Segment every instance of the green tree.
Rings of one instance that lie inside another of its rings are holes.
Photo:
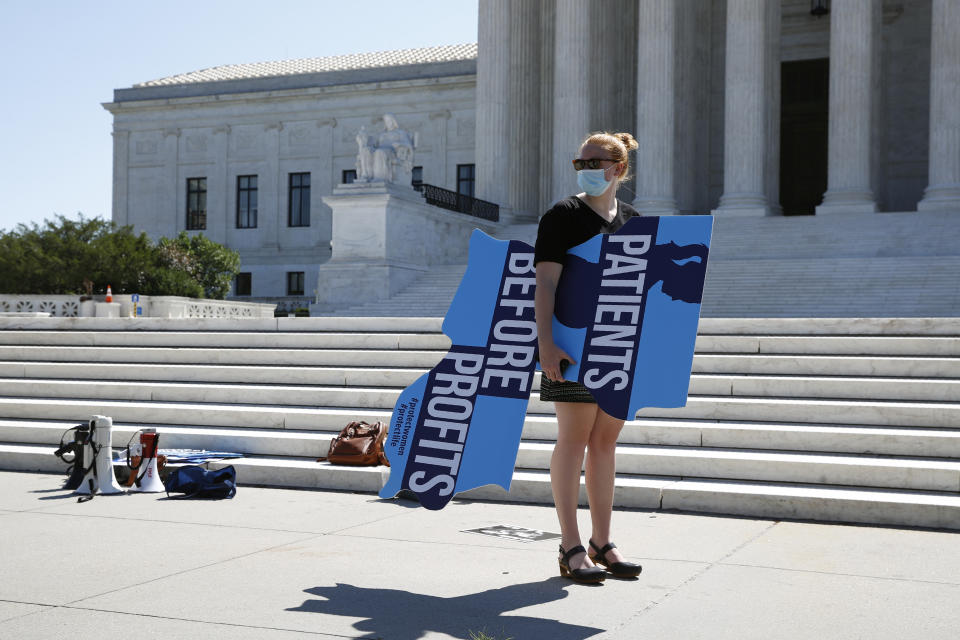
[[[224,298],[239,267],[239,254],[200,236],[190,236],[183,232],[174,240],[162,239],[156,245],[143,233],[135,234],[130,226],[120,226],[98,218],[86,219],[81,215],[78,221],[59,216],[56,220],[30,226],[20,225],[13,231],[0,234],[0,294],[76,294],[84,292],[83,280],[93,281],[95,293],[105,293],[108,284],[116,294],[129,293]]]
[[[170,267],[185,270],[201,286],[205,297],[217,299],[224,299],[229,291],[233,279],[240,267],[240,258],[238,253],[219,244],[200,234],[190,236],[183,230],[175,239],[161,238],[157,247]]]

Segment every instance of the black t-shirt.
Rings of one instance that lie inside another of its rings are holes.
[[[535,249],[535,264],[546,261],[564,264],[567,251],[573,247],[583,243],[599,233],[613,233],[620,229],[629,218],[640,214],[634,208],[627,204],[617,200],[617,214],[609,223],[594,211],[584,202],[574,195],[558,202],[542,216],[539,225]]]

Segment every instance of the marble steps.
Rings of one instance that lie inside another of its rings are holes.
[[[774,216],[762,218],[715,218],[711,257],[720,259],[760,257],[777,258],[819,258],[838,255],[854,257],[955,256],[957,232],[954,212],[901,212],[903,213],[854,214],[839,216]],[[849,238],[857,238],[857,243],[851,243]]]
[[[0,373],[0,396],[25,397],[97,398],[154,401],[216,402],[221,403],[383,407],[392,407],[401,391],[426,372],[422,369],[391,369],[318,367],[300,370],[288,368],[258,372],[251,367],[241,367],[239,372],[226,368],[227,377],[217,367],[163,366],[157,367],[113,365],[108,377],[95,375],[105,367],[93,365],[78,378],[29,376],[24,365],[23,377],[15,376],[20,363],[15,363]],[[854,400],[952,403],[960,399],[960,380],[955,379],[723,374],[698,374],[691,375],[689,394],[694,397],[736,397],[752,398]],[[533,410],[537,410],[539,378],[537,373],[531,400]],[[229,380],[209,380],[214,375],[205,375],[210,369]],[[31,369],[43,369],[43,364]]]
[[[252,333],[257,332],[280,333],[354,332],[381,333],[411,332],[418,333],[440,333],[443,319],[432,317],[349,317],[327,316],[303,318],[256,318],[228,319],[206,318],[182,319],[152,318],[130,318],[12,317],[0,318],[0,335],[14,331],[66,332],[77,333],[143,333],[164,332],[176,334],[204,332],[212,334],[223,333]],[[735,318],[701,318],[699,330],[704,335],[806,335],[811,336],[822,335],[865,336],[869,335],[910,336],[960,335],[960,318],[946,317],[908,317],[904,318],[868,317],[778,318],[772,322],[765,318],[739,317]]]
[[[777,216],[758,220],[716,218],[702,310],[703,317],[878,316],[956,315],[960,305],[960,283],[954,275],[960,271],[955,213],[915,213],[852,215],[843,220],[813,216]],[[383,303],[359,305],[338,311],[338,315],[359,314],[381,315],[386,312],[442,316],[446,311],[465,267],[461,265],[446,265],[427,274]],[[858,238],[851,247],[850,237]]]
[[[746,315],[758,317],[829,316],[955,316],[960,300],[960,287],[952,274],[960,271],[960,256],[944,257],[817,259],[804,258],[792,260],[783,258],[712,260],[707,273],[702,310],[703,317],[740,317]],[[336,315],[375,315],[391,313],[444,316],[459,284],[459,279],[432,280],[413,285],[382,302],[357,305],[338,310]]]
[[[491,234],[496,238],[502,240],[517,240],[525,242],[532,246],[535,242],[539,225],[538,223],[514,223],[497,229]]]
[[[421,352],[424,358],[412,358],[410,352],[395,352],[383,351],[372,354],[367,366],[353,366],[355,361],[352,357],[348,363],[338,363],[336,357],[331,357],[332,363],[313,366],[298,366],[231,364],[164,364],[121,362],[112,363],[0,361],[0,378],[54,379],[116,381],[139,383],[150,381],[164,382],[225,383],[247,384],[253,381],[259,384],[332,386],[393,387],[406,387],[430,369],[441,357],[438,352]]]
[[[945,256],[793,259],[782,257],[745,260],[715,260],[711,257],[704,289],[702,308],[703,316],[866,315],[887,316],[956,315],[960,304],[960,282],[951,275],[960,272],[960,256]]]
[[[269,367],[287,366],[296,367],[314,367],[333,366],[422,367],[429,368],[439,362],[447,350],[377,349],[245,349],[166,347],[65,347],[43,346],[0,346],[0,362],[23,363],[33,362],[125,364],[135,367],[139,365],[169,365],[178,367],[188,365],[211,365]]]
[[[400,391],[396,388],[322,387],[293,387],[242,385],[207,385],[8,379],[0,381],[0,401],[8,405],[30,401],[51,401],[63,403],[119,404],[122,411],[151,412],[150,406],[155,405],[158,411],[176,412],[178,407],[191,407],[194,411],[210,407],[216,412],[238,413],[251,416],[257,411],[280,416],[283,425],[292,420],[299,425],[311,412],[330,407],[349,407],[390,412]],[[685,407],[673,409],[643,408],[638,417],[681,419],[789,422],[931,428],[953,428],[960,424],[960,402],[908,401],[691,395]],[[552,413],[552,405],[532,396],[527,412],[545,414]],[[274,423],[266,425],[257,422],[256,426],[278,426]],[[286,419],[284,412],[296,417]]]
[[[428,317],[404,316],[385,317],[327,317],[222,318],[135,318],[61,317],[0,317],[0,329],[6,331],[113,332],[148,333],[152,332],[185,333],[205,332],[210,333],[249,333],[258,332],[281,333],[351,332],[394,333],[439,333],[443,319]]]
[[[295,349],[299,350],[316,349],[425,349],[448,350],[451,340],[441,333],[332,332],[176,332],[154,331],[133,332],[117,331],[86,332],[17,331],[10,330],[0,332],[0,345],[40,346],[115,347],[135,346],[140,348],[157,347],[261,349]]]
[[[861,377],[955,379],[960,378],[960,358],[944,358],[932,356],[917,357],[905,356],[875,356],[785,355],[767,354],[755,355],[733,354],[695,354],[692,367],[693,375],[704,374],[734,374]]]
[[[308,457],[316,458],[327,454],[330,441],[337,435],[338,430],[326,431],[236,427],[214,427],[210,426],[133,423],[114,420],[112,443],[115,449],[123,448],[134,433],[145,426],[157,429],[161,449],[203,449],[211,451],[223,451],[254,455]],[[81,419],[74,420],[22,420],[0,419],[0,443],[8,443],[58,446],[64,431],[85,420]]]
[[[181,447],[218,448],[257,454],[288,452],[297,455],[300,435],[312,447],[333,437],[345,423],[355,419],[390,422],[390,409],[320,408],[308,413],[273,411],[268,407],[216,405],[212,406],[133,403],[58,402],[51,400],[26,399],[19,402],[0,399],[0,408],[6,418],[0,420],[0,442],[56,444],[63,430],[97,413],[114,416],[116,428],[130,432],[145,425],[175,433],[184,443]],[[862,425],[727,421],[680,420],[640,418],[626,423],[619,441],[625,444],[754,449],[940,458],[960,458],[960,428],[883,427]],[[526,415],[523,430],[524,441],[553,442],[557,436],[557,422],[552,414],[531,414]]]
[[[953,492],[857,487],[831,485],[681,477],[676,475],[658,476],[618,473],[615,482],[615,504],[619,507],[689,511],[782,519],[796,519],[956,529],[960,529],[960,496]],[[382,486],[388,469],[381,467],[355,468],[337,467],[308,458],[274,457],[264,456],[209,463],[210,468],[218,468],[231,464],[236,468],[240,485],[333,489],[374,493]],[[497,486],[485,486],[459,494],[461,498],[550,504],[552,497],[548,471],[515,470],[509,492]],[[63,466],[53,467],[51,463],[53,447],[37,445],[0,445],[0,467],[52,472],[63,471]],[[580,504],[587,505],[585,489],[581,480]]]
[[[347,306],[339,309],[334,313],[339,316],[359,315],[383,315],[387,309],[392,314],[428,315],[442,318],[445,315],[466,270],[466,264],[438,266],[418,278],[404,289],[382,302],[373,302]]]
[[[617,505],[640,505],[649,489],[660,505],[666,496],[700,511],[809,514],[772,517],[854,518],[837,505],[854,504],[863,509],[863,521],[932,526],[948,521],[960,488],[950,484],[960,453],[960,405],[956,404],[958,323],[952,319],[806,319],[770,320],[703,318],[688,407],[678,410],[645,410],[625,427],[617,455],[621,472],[617,482]],[[181,331],[128,330],[131,325],[115,322],[77,324],[86,347],[62,343],[20,348],[16,340],[0,349],[24,349],[0,364],[0,465],[36,458],[22,447],[53,447],[64,429],[96,413],[114,416],[120,433],[146,424],[168,432],[166,446],[241,449],[246,483],[377,490],[382,479],[377,470],[360,472],[320,465],[312,458],[349,419],[388,420],[398,390],[441,358],[448,343],[436,318],[411,318],[395,325],[391,319],[310,318],[234,324],[226,346],[220,346],[222,329],[214,322],[180,321]],[[486,486],[475,497],[550,502],[544,465],[557,429],[551,406],[533,399],[526,419],[513,492]],[[31,319],[18,319],[0,336],[22,331],[41,341],[60,322],[42,325]],[[260,334],[289,340],[287,349],[237,347],[247,337]],[[296,348],[335,332],[338,344],[374,344],[386,338],[386,346]],[[432,346],[411,349],[400,344],[404,334],[421,334]],[[666,488],[680,482],[691,490],[673,493]],[[137,346],[144,335],[154,346]],[[137,357],[158,359],[138,366]]]
[[[0,331],[0,359],[12,359],[6,354],[27,353],[17,349],[49,347],[88,348],[87,354],[94,353],[90,348],[124,348],[147,349],[154,348],[233,349],[245,351],[264,349],[271,351],[295,350],[307,352],[320,349],[431,350],[446,352],[452,343],[444,334],[386,333],[275,333],[143,332],[80,332],[76,337],[67,332]],[[776,354],[785,355],[844,355],[960,357],[960,337],[955,335],[915,336],[864,335],[860,336],[818,335],[730,335],[701,332],[696,338],[696,352],[702,353]],[[40,359],[40,355],[57,350],[35,351],[31,358]]]
[[[960,493],[960,462],[940,459],[889,457],[858,455],[798,453],[784,451],[652,446],[619,444],[616,452],[618,472],[632,475],[671,476],[749,481],[788,482]],[[244,442],[236,441],[237,436],[218,436],[207,429],[194,434],[166,429],[160,432],[161,448],[206,448],[210,450],[236,451],[239,447],[213,446],[228,444],[250,444],[251,436]],[[332,434],[322,439],[316,434],[296,434],[283,452],[255,449],[243,458],[306,458],[312,461],[326,454]],[[552,443],[521,442],[516,461],[516,471],[545,471],[549,469]],[[26,466],[15,470],[43,471],[64,470],[64,464],[52,454],[57,444],[36,445],[36,452],[49,458],[24,461]],[[134,430],[117,428],[112,443],[120,450],[133,434]],[[188,445],[184,442],[206,442],[212,446]],[[18,442],[8,446],[26,447],[27,443]],[[266,444],[267,438],[260,437],[261,444]]]
[[[15,359],[0,361],[0,378],[56,378],[118,380],[161,380],[223,382],[247,382],[253,380],[264,383],[291,384],[362,384],[366,386],[406,386],[439,361],[444,352],[399,350],[341,350],[311,351],[308,358],[296,358],[300,352],[291,351],[284,357],[278,357],[277,352],[263,350],[256,355],[262,363],[231,363],[221,350],[201,350],[168,349],[160,353],[153,349],[142,352],[127,352],[130,358],[119,358],[119,353],[109,352],[117,361],[71,361],[57,349],[57,354],[65,358],[61,361],[28,360],[26,355],[45,355],[37,350],[17,353]],[[880,379],[895,378],[926,378],[934,381],[960,379],[960,358],[910,357],[741,355],[737,354],[696,354],[693,361],[693,376],[696,381],[701,375],[814,376]],[[247,360],[250,351],[237,352],[239,360]],[[101,352],[88,351],[85,356],[95,359]],[[538,388],[540,373],[536,373],[534,389]],[[287,361],[286,365],[276,364],[278,360]],[[384,372],[384,377],[377,376],[374,372]],[[53,351],[45,347],[48,356]]]
[[[1,379],[0,396],[11,398],[36,398],[83,399],[167,404],[176,403],[206,404],[313,409],[325,407],[350,407],[390,411],[402,389],[391,387],[301,386],[234,384],[208,384],[17,379]],[[811,423],[844,423],[883,426],[952,427],[960,424],[960,403],[945,401],[908,401],[855,399],[856,392],[848,392],[852,399],[839,399],[830,391],[839,384],[831,381],[814,381],[828,397],[735,396],[712,393],[690,396],[686,407],[676,409],[646,408],[639,413],[644,417],[667,417],[685,419],[743,419],[767,421],[803,421]],[[553,405],[532,397],[528,410],[534,413],[550,413]],[[707,391],[718,391],[717,382],[723,387],[728,381],[715,376],[699,384],[715,387]],[[894,387],[898,384],[890,381],[873,381]],[[785,386],[800,386],[790,379]],[[744,384],[762,382],[748,379]],[[883,396],[883,386],[875,394]],[[934,386],[917,383],[920,388]]]

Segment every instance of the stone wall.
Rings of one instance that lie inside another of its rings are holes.
[[[394,113],[401,127],[418,135],[415,165],[423,167],[423,181],[455,191],[457,165],[474,163],[475,125],[474,91],[475,74],[456,75],[258,92],[253,80],[243,93],[173,97],[153,101],[150,91],[137,89],[116,92],[124,99],[104,106],[114,115],[114,194],[113,219],[120,224],[130,224],[152,237],[173,236],[186,228],[187,179],[201,176],[207,179],[207,213],[205,235],[241,253],[242,271],[252,273],[252,297],[286,296],[286,272],[305,272],[304,294],[315,290],[317,268],[331,257],[332,212],[324,200],[342,180],[343,170],[354,169],[357,150],[356,135],[362,125],[372,132],[381,129],[383,113]],[[288,226],[288,174],[310,172],[310,226]],[[237,176],[258,176],[257,228],[237,228]]]

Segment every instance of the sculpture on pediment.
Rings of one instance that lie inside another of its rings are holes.
[[[400,127],[394,115],[388,113],[383,116],[384,131],[375,136],[368,134],[364,126],[357,135],[358,151],[356,168],[358,182],[383,181],[409,185],[413,168],[414,152],[417,145],[416,136]]]

